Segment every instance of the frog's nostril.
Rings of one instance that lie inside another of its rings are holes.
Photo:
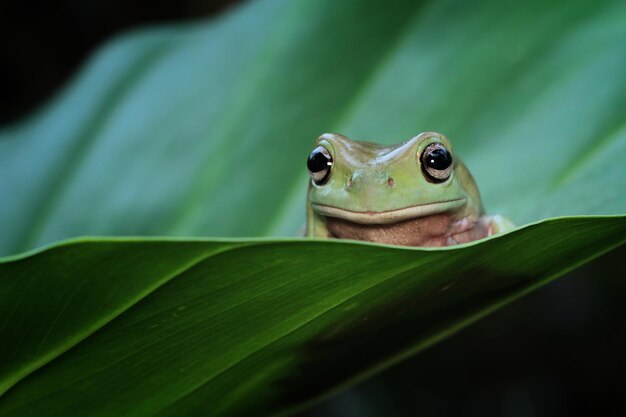
[[[394,185],[394,181],[392,177],[389,177],[387,181],[387,183],[389,187],[393,187]]]
[[[347,181],[347,187],[350,188],[352,187],[352,177],[350,177]]]

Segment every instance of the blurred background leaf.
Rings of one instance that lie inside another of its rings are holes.
[[[339,131],[355,138],[393,143],[425,130],[438,130],[448,134],[478,180],[489,212],[508,214],[517,224],[563,214],[612,214],[625,212],[626,184],[622,162],[626,153],[625,103],[626,6],[620,1],[586,2],[532,1],[512,6],[494,1],[395,2],[384,7],[373,1],[344,1],[289,2],[272,0],[246,3],[211,21],[139,31],[111,42],[92,59],[69,87],[36,115],[0,132],[0,216],[3,220],[0,253],[10,254],[65,237],[85,234],[238,236],[293,235],[303,223],[303,206],[306,177],[303,161],[313,140],[321,131]],[[586,323],[575,318],[589,314],[608,323],[613,316],[600,304],[577,306],[570,320],[583,328]],[[575,294],[593,294],[602,284],[585,284]]]
[[[585,3],[532,1],[512,7],[496,1],[395,2],[384,7],[372,0],[290,2],[271,0],[247,3],[211,22],[144,30],[116,40],[97,54],[67,90],[40,114],[0,133],[0,217],[6,220],[0,242],[0,254],[14,253],[67,237],[82,235],[154,235],[255,236],[294,235],[302,225],[306,180],[304,160],[315,137],[325,131],[338,131],[355,138],[389,143],[398,142],[427,129],[446,132],[478,180],[488,209],[523,223],[557,215],[622,213],[626,204],[624,173],[621,164],[606,162],[626,152],[626,128],[623,109],[626,103],[624,2]]]

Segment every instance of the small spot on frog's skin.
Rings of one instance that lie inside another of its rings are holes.
[[[352,187],[352,178],[349,178],[347,182],[347,187],[350,188]]]
[[[392,177],[389,177],[387,181],[388,186],[393,187],[394,185],[394,181]]]

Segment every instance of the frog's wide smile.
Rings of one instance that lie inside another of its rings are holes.
[[[462,206],[466,203],[466,198],[455,199],[439,202],[417,205],[393,210],[383,211],[354,211],[326,205],[310,203],[315,212],[324,216],[344,219],[355,223],[366,224],[387,224],[399,222],[415,218],[446,212]]]

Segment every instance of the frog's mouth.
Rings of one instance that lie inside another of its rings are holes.
[[[392,210],[384,211],[352,211],[336,207],[311,203],[311,205],[314,211],[324,216],[344,219],[351,222],[362,224],[389,224],[426,216],[447,212],[462,206],[466,203],[466,198],[460,198],[447,201],[418,205]]]

